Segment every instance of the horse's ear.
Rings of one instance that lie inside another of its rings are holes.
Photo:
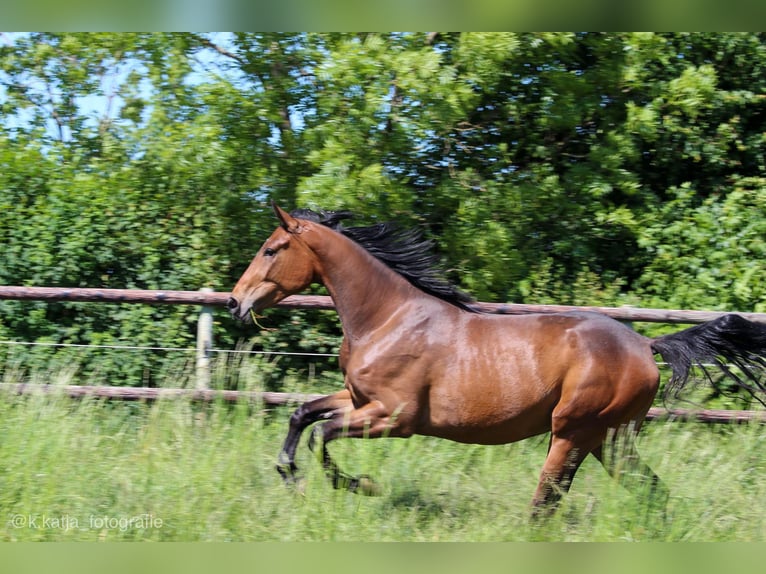
[[[301,226],[297,219],[293,217],[287,212],[281,208],[272,200],[272,207],[283,228],[290,233],[299,233],[301,230]]]

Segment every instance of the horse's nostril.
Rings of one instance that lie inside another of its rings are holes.
[[[235,311],[239,306],[239,304],[236,298],[232,297],[230,297],[227,302],[226,305],[229,311]]]

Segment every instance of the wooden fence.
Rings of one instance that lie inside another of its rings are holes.
[[[164,304],[197,305],[201,307],[198,325],[197,354],[197,389],[165,389],[101,386],[59,386],[18,384],[1,386],[3,391],[21,394],[60,392],[72,397],[95,396],[110,399],[135,400],[150,400],[185,397],[192,400],[211,401],[215,400],[232,401],[245,400],[258,401],[268,405],[280,405],[298,403],[315,398],[320,395],[299,395],[284,393],[262,393],[235,391],[216,391],[208,388],[210,378],[209,363],[212,350],[212,307],[225,306],[230,294],[204,289],[197,291],[178,291],[0,286],[0,300],[16,300],[58,302],[94,302],[120,304]],[[484,311],[503,314],[552,313],[576,310],[599,312],[621,321],[684,324],[695,324],[713,320],[726,312],[652,309],[627,307],[594,307],[551,305],[502,304],[477,302],[476,307]],[[651,408],[646,420],[695,420],[712,423],[729,423],[749,421],[766,422],[766,411],[690,410]],[[280,307],[306,309],[334,309],[332,302],[328,296],[310,296],[294,295],[279,303]],[[766,313],[739,313],[744,317],[754,321],[766,323]]]

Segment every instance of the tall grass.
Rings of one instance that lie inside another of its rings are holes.
[[[671,490],[666,516],[647,510],[643,497],[632,495],[614,482],[594,459],[585,462],[558,514],[544,525],[528,522],[528,507],[546,451],[547,437],[534,438],[517,444],[489,447],[459,444],[428,438],[338,441],[329,447],[345,471],[371,473],[383,488],[383,496],[368,498],[333,490],[303,444],[298,462],[307,477],[303,495],[284,487],[273,465],[286,429],[289,410],[267,410],[258,404],[193,404],[184,400],[165,400],[151,404],[108,402],[95,399],[73,400],[57,395],[19,397],[4,393],[0,397],[0,540],[346,541],[605,541],[650,540],[675,541],[765,540],[766,536],[766,430],[759,424],[726,427],[687,423],[648,423],[641,434],[639,450]]]

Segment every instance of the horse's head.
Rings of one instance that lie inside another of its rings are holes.
[[[300,236],[312,223],[295,218],[274,204],[273,208],[281,224],[263,244],[245,272],[235,286],[227,303],[228,309],[235,318],[248,322],[252,320],[252,314],[274,305],[286,297],[303,290],[315,280],[315,256]]]

